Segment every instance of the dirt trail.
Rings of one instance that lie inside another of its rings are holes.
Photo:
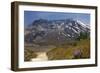
[[[36,55],[37,53],[37,57],[32,59],[32,61],[47,61],[48,59],[48,55],[47,57],[46,52],[37,52]]]

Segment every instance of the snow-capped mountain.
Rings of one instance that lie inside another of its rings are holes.
[[[24,34],[25,38],[25,42],[32,43],[51,43],[49,44],[60,43],[58,42],[62,43],[67,42],[73,40],[74,40],[78,37],[79,37],[81,32],[84,33],[85,33],[85,32],[89,34],[90,33],[90,29],[89,25],[87,25],[82,22],[78,20],[69,19],[59,20],[49,20],[51,21],[43,19],[38,19],[40,20],[35,20],[31,25],[26,28],[25,27],[25,32]]]

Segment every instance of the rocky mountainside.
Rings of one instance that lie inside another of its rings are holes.
[[[24,32],[25,41],[26,43],[30,43],[43,44],[47,44],[45,45],[49,44],[53,44],[58,43],[62,44],[67,42],[76,40],[80,35],[80,33],[87,33],[89,35],[90,33],[90,29],[89,25],[87,25],[78,20],[70,19],[56,20],[52,20],[38,19],[40,20],[36,20],[30,25],[25,28],[25,34]]]

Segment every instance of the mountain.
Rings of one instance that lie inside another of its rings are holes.
[[[61,44],[76,40],[80,35],[80,33],[87,33],[89,36],[90,32],[90,28],[89,25],[87,25],[82,22],[78,20],[70,19],[55,20],[51,20],[39,19],[40,20],[36,20],[30,25],[25,28],[25,34],[24,32],[25,40],[24,38],[25,42],[25,43],[29,43],[42,44],[47,44],[45,45],[50,44],[57,44],[57,43]]]

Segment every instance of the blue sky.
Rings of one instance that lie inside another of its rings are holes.
[[[54,20],[67,19],[71,18],[77,20],[79,20],[86,24],[90,24],[90,14],[80,13],[69,13],[65,12],[67,13],[61,12],[50,12],[36,11],[24,11],[24,24],[25,26],[29,25],[34,21],[40,19]]]

